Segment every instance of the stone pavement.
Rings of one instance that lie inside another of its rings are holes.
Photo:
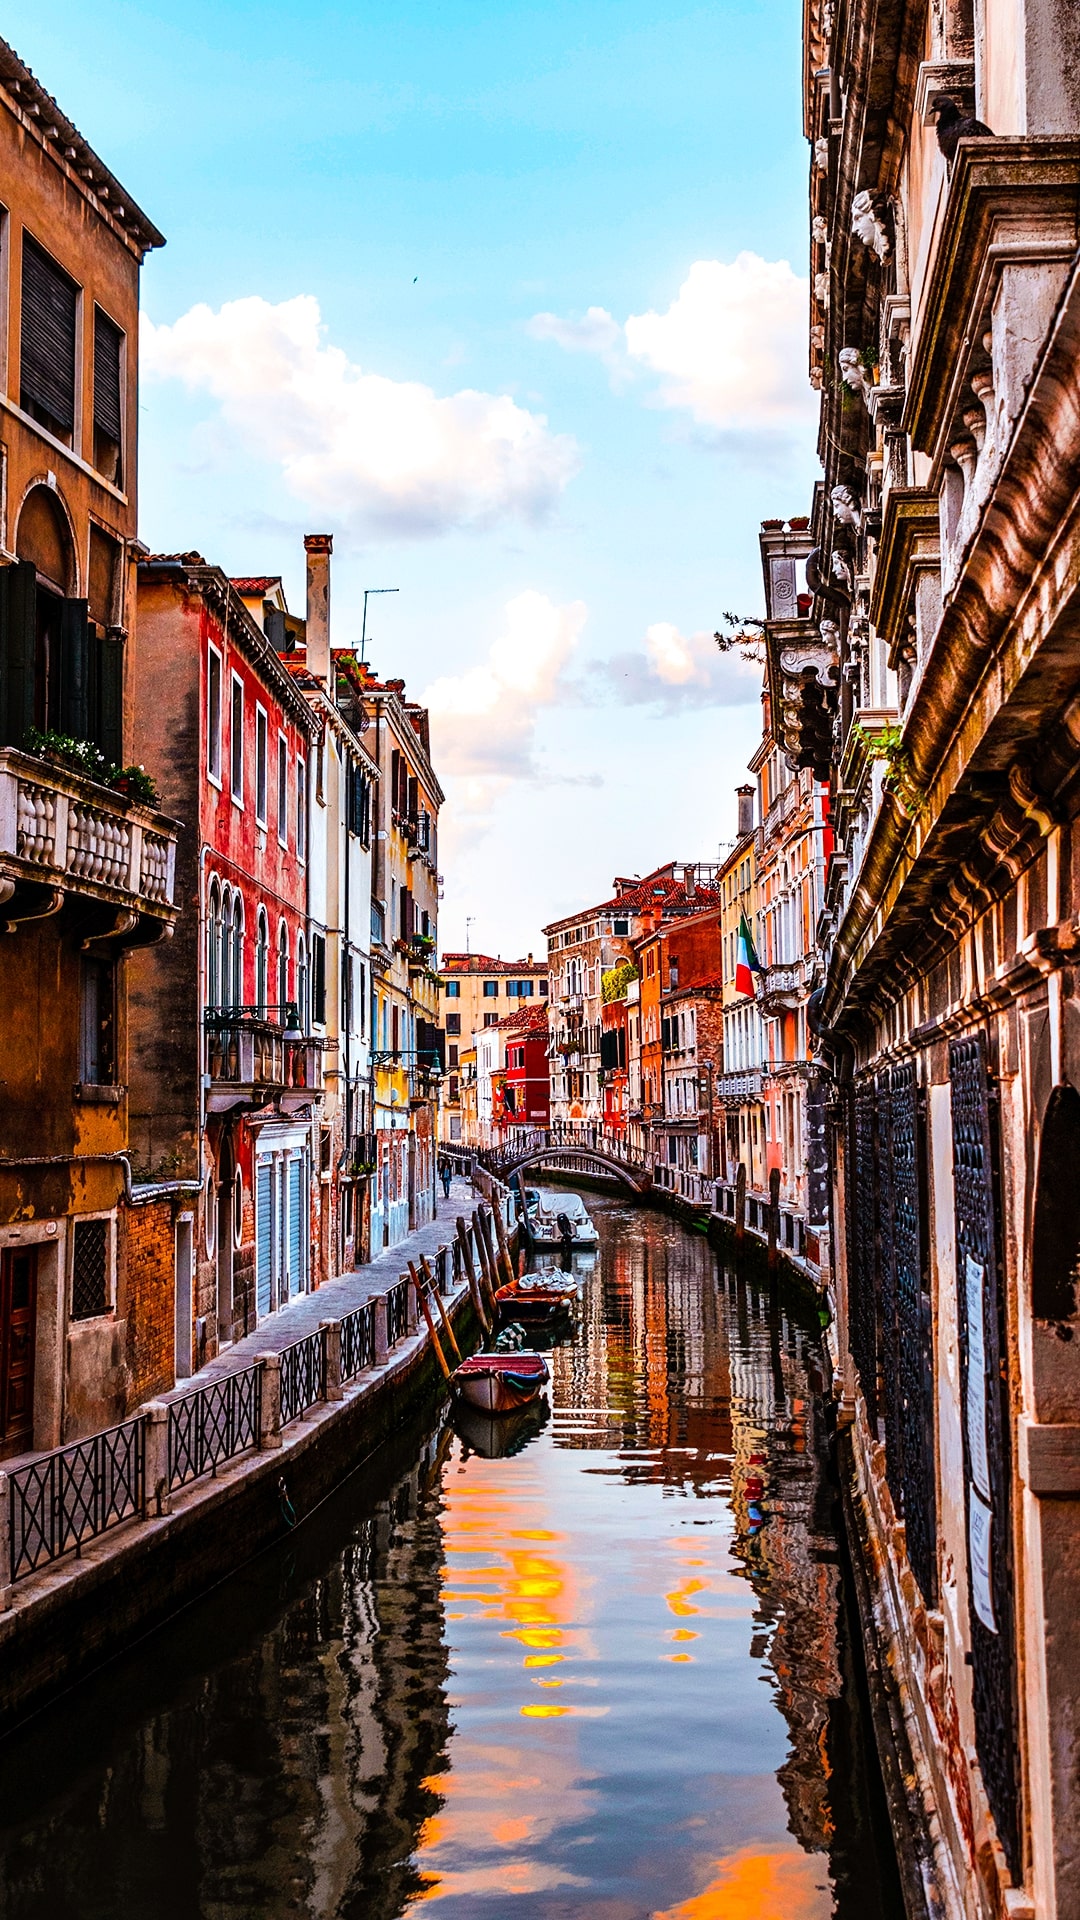
[[[157,1397],[165,1402],[249,1365],[262,1353],[279,1352],[318,1328],[322,1321],[340,1319],[408,1274],[408,1260],[418,1263],[422,1254],[431,1262],[440,1249],[454,1240],[457,1216],[468,1219],[482,1198],[466,1179],[454,1178],[448,1201],[439,1192],[437,1218],[361,1267],[341,1275],[309,1293],[300,1295],[261,1321],[255,1331],[227,1347],[190,1377]]]

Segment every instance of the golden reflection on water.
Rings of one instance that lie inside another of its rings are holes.
[[[489,1459],[454,1440],[443,1478],[443,1591],[449,1648],[450,1768],[425,1783],[444,1803],[423,1829],[415,1860],[425,1899],[502,1920],[500,1896],[526,1912],[626,1920],[819,1920],[833,1912],[826,1855],[827,1819],[805,1820],[796,1845],[777,1774],[788,1751],[776,1680],[747,1654],[779,1549],[801,1581],[806,1541],[781,1543],[769,1509],[779,1434],[786,1459],[806,1454],[806,1399],[787,1391],[762,1330],[736,1326],[706,1248],[673,1268],[639,1240],[608,1239],[600,1267],[587,1285],[578,1335],[552,1356],[552,1424],[515,1457]],[[724,1831],[728,1846],[703,1854],[673,1843],[672,1824],[688,1832]],[[783,1596],[766,1609],[768,1635],[780,1630]],[[799,1386],[803,1369],[789,1353],[785,1364]]]

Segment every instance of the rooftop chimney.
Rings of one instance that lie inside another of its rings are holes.
[[[755,790],[752,785],[745,785],[736,789],[738,805],[738,835],[740,839],[754,831],[754,798]]]
[[[330,635],[330,556],[333,544],[332,534],[311,534],[304,537],[304,546],[307,557],[306,580],[306,664],[309,672],[329,688],[331,672]]]
[[[695,893],[696,885],[696,868],[692,865],[686,865],[683,869],[683,886],[687,895],[691,896]]]

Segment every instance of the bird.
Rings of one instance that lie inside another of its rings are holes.
[[[939,148],[949,165],[954,160],[959,142],[963,138],[984,137],[994,137],[991,129],[972,114],[964,113],[953,99],[943,98],[937,102],[935,109],[936,131]]]

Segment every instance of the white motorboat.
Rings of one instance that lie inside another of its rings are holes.
[[[526,1223],[529,1239],[533,1248],[557,1250],[568,1248],[575,1250],[595,1250],[599,1243],[599,1234],[579,1195],[551,1189],[527,1188],[525,1192],[526,1202]]]

